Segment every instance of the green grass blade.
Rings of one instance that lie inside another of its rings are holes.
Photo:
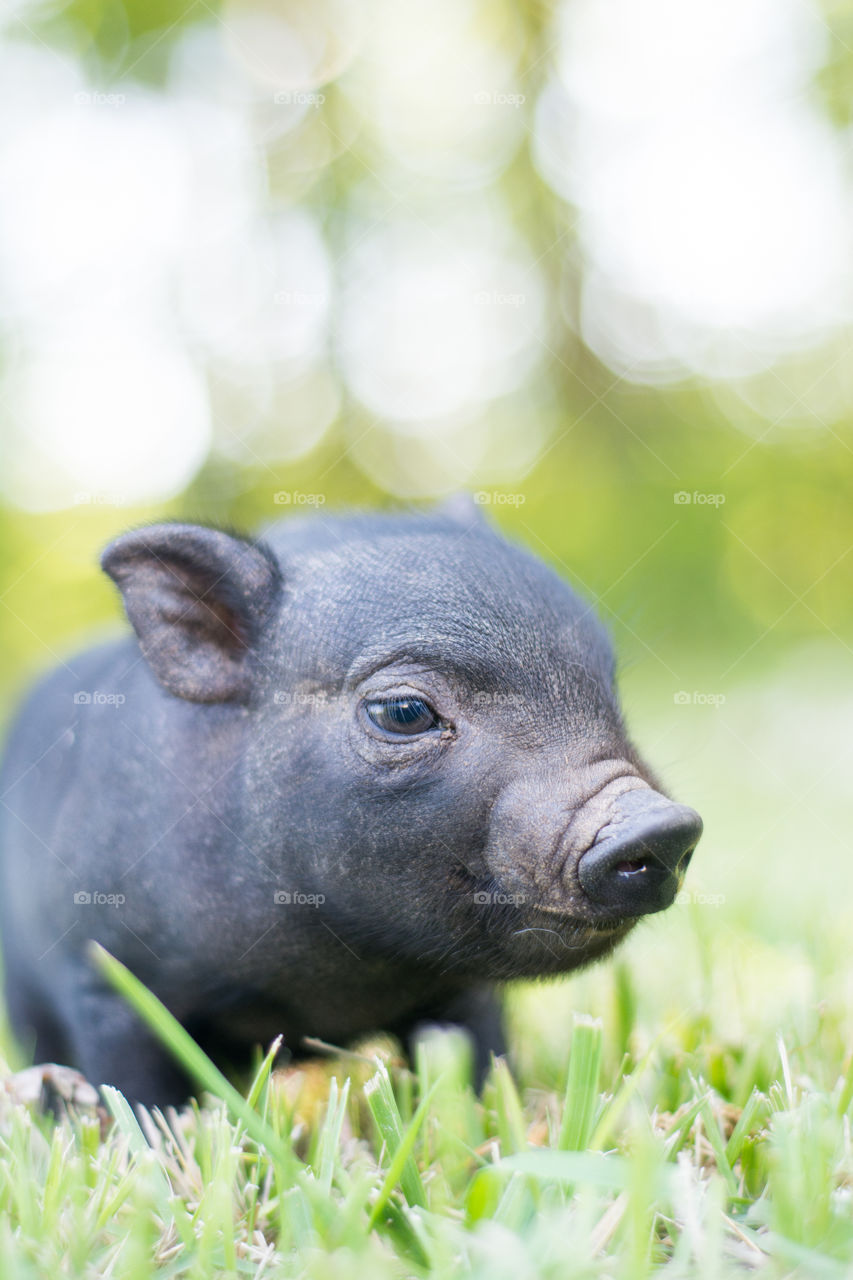
[[[725,1152],[730,1165],[734,1165],[739,1157],[745,1141],[753,1127],[767,1107],[767,1100],[756,1088],[748,1099],[726,1145]]]
[[[734,1197],[738,1196],[740,1188],[726,1153],[726,1144],[711,1105],[710,1095],[704,1090],[704,1084],[687,1073],[696,1094],[704,1093],[700,1110],[707,1138],[714,1152],[718,1169],[725,1181],[730,1195]]]
[[[426,1195],[420,1175],[412,1155],[417,1138],[439,1081],[434,1082],[431,1089],[422,1099],[404,1134],[386,1067],[381,1065],[379,1071],[365,1087],[365,1096],[374,1119],[392,1158],[389,1170],[370,1216],[370,1227],[376,1224],[395,1186],[399,1182],[408,1205],[426,1207]]]
[[[253,1109],[257,1108],[262,1092],[271,1074],[273,1063],[280,1049],[284,1037],[279,1034],[273,1041],[256,1074],[246,1100]]]
[[[665,1137],[665,1146],[668,1160],[673,1160],[681,1149],[687,1137],[691,1127],[701,1112],[706,1099],[705,1094],[695,1100],[682,1115],[671,1126],[667,1131]]]
[[[339,1094],[337,1080],[333,1076],[330,1086],[327,1114],[321,1130],[317,1163],[319,1167],[318,1184],[328,1195],[331,1190],[334,1171],[339,1149],[341,1132],[346,1113],[351,1081],[346,1079]]]
[[[127,1001],[140,1018],[175,1057],[190,1077],[201,1087],[221,1098],[235,1117],[243,1122],[249,1135],[279,1161],[286,1164],[295,1160],[293,1153],[281,1141],[274,1131],[225,1077],[159,999],[144,986],[129,969],[94,941],[90,946],[95,964],[106,979]]]
[[[495,1093],[495,1110],[501,1155],[506,1155],[527,1149],[527,1127],[525,1122],[523,1108],[516,1085],[507,1063],[503,1058],[497,1058],[493,1068],[493,1081]]]
[[[101,1091],[117,1128],[126,1138],[130,1152],[137,1160],[149,1162],[152,1179],[164,1201],[168,1201],[172,1195],[172,1188],[161,1164],[152,1158],[152,1149],[130,1105],[122,1093],[111,1086],[103,1085]]]
[[[602,1022],[584,1015],[575,1015],[569,1055],[569,1067],[562,1122],[557,1146],[561,1150],[584,1150],[589,1144],[599,1100],[599,1085],[602,1051]]]

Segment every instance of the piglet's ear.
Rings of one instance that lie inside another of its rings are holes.
[[[160,683],[173,694],[191,701],[204,703],[248,701],[252,688],[255,646],[280,591],[280,577],[274,558],[258,546],[213,529],[190,525],[165,524],[128,532],[111,543],[102,555],[101,566],[120,588],[128,617],[137,634],[144,656]]]

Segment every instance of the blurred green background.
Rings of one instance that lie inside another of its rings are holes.
[[[795,1010],[807,1039],[820,1020],[821,1000],[849,1005],[853,875],[849,858],[853,610],[853,371],[849,354],[853,4],[575,0],[508,4],[497,0],[229,0],[220,4],[143,0],[12,1],[0,18],[0,619],[0,708],[7,716],[33,676],[120,619],[117,596],[96,568],[99,549],[126,525],[176,516],[253,529],[298,510],[424,502],[469,488],[502,528],[553,564],[597,604],[615,639],[628,718],[636,739],[676,795],[702,811],[707,829],[683,902],[638,930],[624,954],[651,1006],[673,1017],[724,998],[734,1040]],[[541,1000],[600,1008],[607,979],[596,974],[565,987],[528,991],[515,1010],[522,1027]],[[538,1031],[561,1043],[560,1021],[542,1018]]]

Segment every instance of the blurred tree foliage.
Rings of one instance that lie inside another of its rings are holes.
[[[132,69],[137,76],[156,82],[161,77],[170,43],[184,26],[209,18],[220,10],[218,0],[192,0],[184,5],[171,0],[67,0],[67,3],[48,6],[38,15],[33,28],[36,35],[56,47],[63,47],[75,53],[91,71],[116,78]],[[162,55],[155,56],[158,45]]]

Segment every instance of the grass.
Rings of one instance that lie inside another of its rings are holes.
[[[117,962],[101,957],[112,978],[207,1090],[203,1107],[137,1116],[115,1090],[107,1095],[112,1121],[106,1134],[92,1114],[70,1114],[57,1121],[9,1100],[0,1113],[0,1255],[3,1280],[49,1276],[163,1277],[389,1277],[443,1276],[506,1277],[733,1277],[759,1271],[765,1276],[849,1277],[853,1252],[851,1124],[853,1066],[844,1055],[845,1010],[822,1007],[808,1043],[794,1013],[784,1033],[740,1044],[699,1005],[668,1025],[642,1027],[646,1003],[626,960],[580,978],[576,995],[601,1005],[602,1019],[583,1012],[562,1018],[558,1036],[570,1030],[567,1056],[557,1065],[542,1009],[566,998],[566,985],[521,989],[510,1001],[514,1034],[524,1042],[516,1075],[503,1060],[495,1063],[481,1098],[470,1087],[470,1046],[459,1032],[437,1031],[422,1038],[412,1072],[395,1060],[391,1044],[377,1040],[352,1054],[271,1075],[268,1055],[245,1097],[226,1082],[150,995]]]

